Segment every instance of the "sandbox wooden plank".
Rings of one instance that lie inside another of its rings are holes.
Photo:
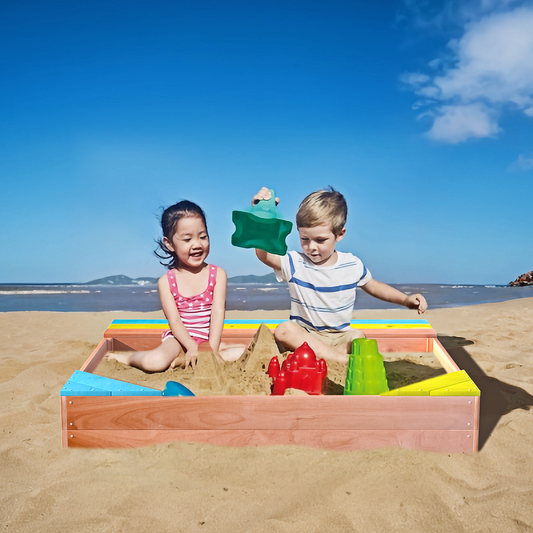
[[[407,338],[384,337],[380,338],[376,338],[378,346],[378,350],[381,354],[395,352],[407,352],[411,351],[416,352],[428,352],[428,338],[415,338],[411,337]],[[375,337],[369,336],[366,338],[373,338]]]
[[[93,372],[101,361],[106,353],[111,350],[112,344],[110,340],[103,338],[92,353],[80,369],[82,371]]]
[[[471,425],[475,428],[474,434],[475,442],[473,443],[474,451],[478,451],[479,441],[479,434],[480,412],[480,396],[475,396],[477,397],[473,397],[474,403],[474,419]]]
[[[374,328],[424,328],[433,329],[427,320],[418,318],[419,319],[351,319],[351,326],[355,328],[365,327]],[[110,330],[114,328],[118,329],[126,327],[137,328],[168,328],[168,321],[163,319],[115,319],[109,326]],[[281,323],[287,321],[287,319],[224,319],[224,328],[248,328],[256,329],[260,324],[264,324],[270,328],[274,328]]]
[[[161,334],[154,336],[123,336],[121,331],[121,334],[109,339],[112,341],[112,351],[142,351],[156,349],[161,343]]]
[[[384,430],[388,429],[449,430],[478,429],[472,426],[475,418],[473,397],[351,396],[284,396],[280,397],[260,396],[211,396],[187,398],[155,397],[112,397],[72,397],[66,406],[68,426],[74,429],[108,429],[112,430],[135,429],[166,429],[207,430],[222,429],[284,430]]]
[[[112,350],[117,351],[140,351],[156,349],[161,343],[161,337],[160,335],[156,337],[125,337],[119,336],[108,340],[112,341]],[[233,344],[241,344],[247,347],[253,337],[241,337],[235,336],[230,338],[223,337],[221,341]],[[212,351],[212,349],[207,341],[199,345],[199,351]]]
[[[60,407],[61,427],[62,443],[62,447],[68,446],[68,441],[67,430],[68,426],[66,405],[68,400],[66,397],[60,397]]]
[[[367,338],[375,338],[378,343],[378,347],[381,352],[392,352],[396,351],[403,352],[409,351],[428,352],[428,336],[422,336],[418,337],[412,336],[396,337],[396,335],[403,330],[368,330],[367,334]],[[161,335],[152,335],[151,330],[130,330],[144,332],[144,335],[125,335],[126,331],[122,330],[112,330],[119,333],[112,338],[112,349],[118,351],[126,351],[130,350],[134,351],[149,350],[156,348],[161,342]],[[222,341],[234,344],[241,344],[248,346],[257,331],[253,330],[229,330],[232,334],[226,334],[226,329],[222,336]],[[201,350],[206,351],[208,347],[201,345]],[[381,333],[375,335],[376,331]],[[145,334],[150,331],[150,335]]]
[[[436,338],[436,332],[430,328],[393,328],[389,329],[371,328],[359,328],[368,338],[397,337]],[[160,328],[109,328],[104,333],[104,338],[118,338],[122,337],[135,338],[151,337],[160,339],[164,330]],[[252,338],[259,329],[243,328],[228,328],[223,330],[222,336],[228,338],[237,337]],[[275,329],[269,329],[272,333]]]
[[[438,339],[429,339],[429,343],[430,345],[429,350],[433,351],[436,357],[439,361],[444,369],[449,373],[459,371],[461,370],[445,349]]]
[[[364,333],[367,338],[372,338],[377,339],[390,337],[403,338],[401,337],[416,338],[436,338],[437,336],[436,332],[432,329],[428,328],[392,329],[374,329],[358,328]]]
[[[395,447],[437,452],[472,452],[478,448],[473,446],[477,441],[476,431],[459,430],[343,430],[195,430],[73,430],[67,433],[67,447],[105,448],[126,448],[180,441],[230,446],[296,445],[341,451],[364,449]]]

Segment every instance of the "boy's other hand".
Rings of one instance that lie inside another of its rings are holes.
[[[413,309],[417,309],[419,315],[425,312],[427,308],[427,303],[425,298],[420,294],[413,294],[408,297],[405,304],[407,308]]]
[[[257,203],[261,200],[268,200],[271,198],[271,194],[269,189],[265,187],[262,187],[260,191],[253,197],[252,201],[252,205],[258,204]],[[279,198],[275,198],[276,205],[279,204]]]

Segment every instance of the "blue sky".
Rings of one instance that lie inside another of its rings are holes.
[[[337,248],[360,256],[376,278],[385,282],[504,284],[533,267],[532,223],[533,167],[533,2],[500,0],[449,2],[383,1],[374,2],[291,0],[262,2],[197,0],[193,1],[4,2],[0,12],[1,120],[0,282],[81,282],[109,275],[158,276],[164,273],[153,254],[161,209],[184,198],[197,202],[206,211],[211,239],[210,261],[225,268],[229,275],[269,273],[252,251],[231,247],[231,210],[247,208],[254,193],[263,185],[276,189],[283,217],[294,221],[299,202],[310,192],[331,185],[345,194],[349,207],[346,237]],[[289,247],[299,247],[295,230],[288,239]]]

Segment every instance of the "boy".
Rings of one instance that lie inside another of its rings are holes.
[[[331,188],[309,194],[301,203],[296,216],[296,222],[303,254],[292,250],[282,257],[256,248],[256,255],[266,265],[273,268],[279,281],[288,281],[291,303],[290,321],[281,323],[275,330],[275,339],[287,349],[292,351],[305,342],[309,344],[319,358],[346,363],[353,339],[363,337],[363,333],[350,327],[350,322],[358,286],[374,297],[413,309],[417,309],[419,314],[424,313],[428,305],[421,294],[407,295],[392,287],[374,279],[359,258],[349,253],[337,252],[335,246],[344,237],[346,230],[347,205],[343,195]],[[252,203],[271,198],[270,190],[263,188],[253,198]]]

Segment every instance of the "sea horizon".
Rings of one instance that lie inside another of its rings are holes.
[[[118,285],[83,283],[2,283],[0,287],[0,312],[30,311],[80,312],[126,311],[139,312],[157,311],[161,309],[157,287],[155,283],[144,283],[129,285]],[[484,303],[492,303],[529,297],[533,297],[533,290],[532,286],[512,287],[507,285],[445,284],[413,284],[399,283],[392,286],[408,294],[419,293],[423,294],[427,300],[430,309],[449,307],[459,307]],[[229,281],[227,290],[226,307],[227,311],[276,310],[287,310],[291,307],[287,285],[283,283],[237,283]],[[374,298],[357,288],[355,310],[374,309],[401,309],[403,308]]]

